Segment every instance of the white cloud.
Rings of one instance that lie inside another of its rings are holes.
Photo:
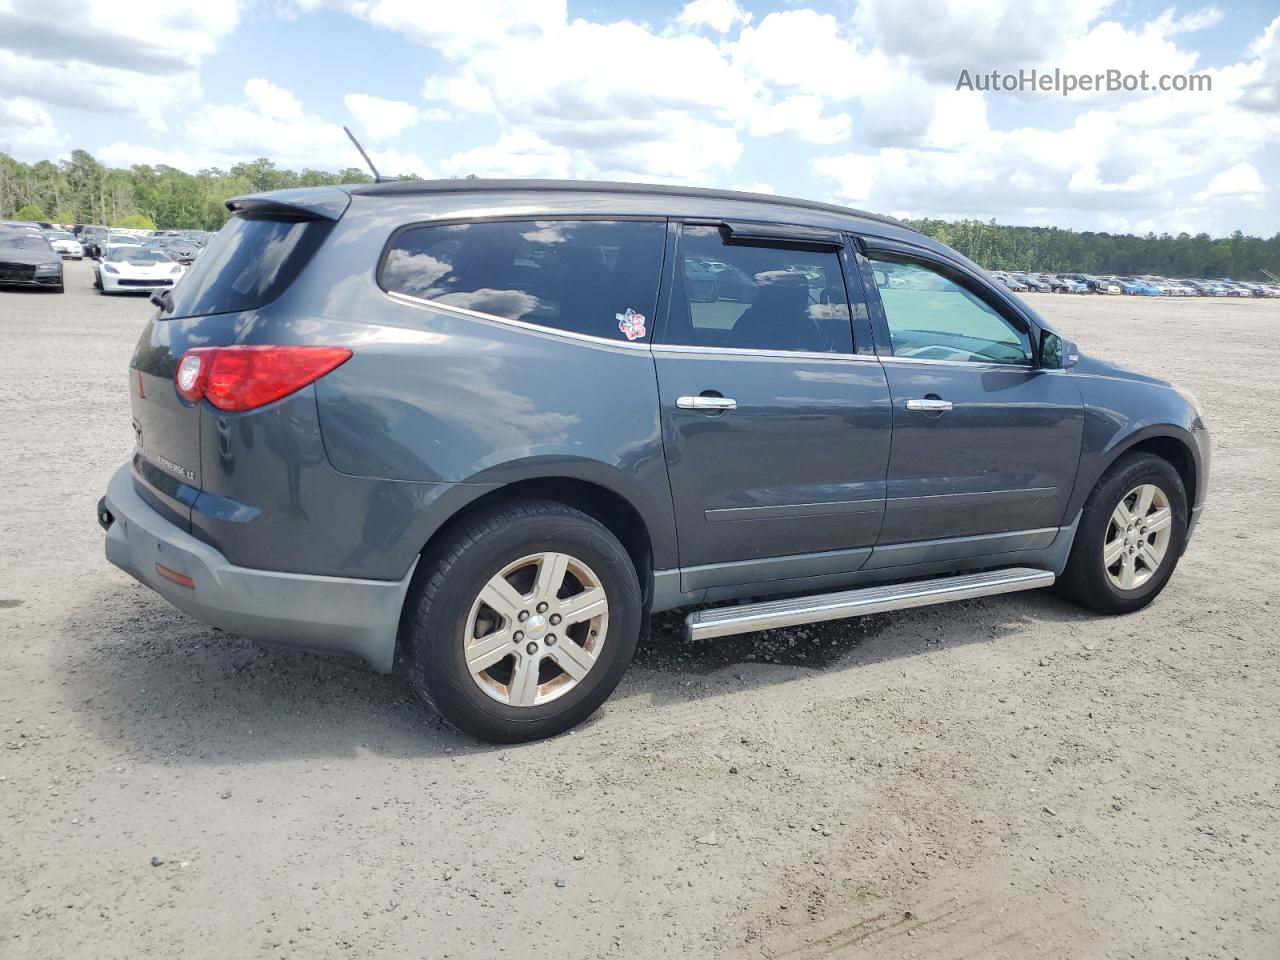
[[[181,73],[158,82],[156,78],[132,71],[80,62],[60,62],[38,59],[0,48],[0,94],[27,97],[52,105],[109,113],[135,114],[153,129],[160,131],[167,129],[166,116],[177,106],[198,101],[200,90],[198,76],[193,72]]]
[[[750,23],[752,15],[741,8],[735,0],[692,0],[679,11],[676,20],[680,25],[691,28],[704,26],[722,34],[727,33],[737,25]]]
[[[749,128],[751,135],[759,137],[786,136],[805,142],[820,144],[833,144],[847,140],[852,132],[852,119],[847,113],[841,112],[824,116],[825,102],[821,97],[810,95],[795,95],[773,104],[763,105],[751,119]]]
[[[421,113],[415,105],[406,102],[351,92],[344,97],[344,104],[353,117],[358,128],[375,141],[381,141],[395,137],[421,120]]]
[[[423,95],[425,100],[446,103],[462,112],[481,113],[496,113],[496,106],[489,88],[472,74],[453,76],[428,76],[424,82]]]
[[[1223,20],[1225,14],[1219,7],[1209,6],[1180,17],[1176,16],[1172,9],[1164,11],[1155,22],[1160,25],[1161,32],[1169,35],[1194,32],[1214,26]]]
[[[1280,16],[1277,16],[1260,36],[1251,44],[1249,52],[1255,59],[1244,68],[1249,75],[1241,90],[1240,104],[1248,109],[1265,113],[1280,114]]]
[[[442,172],[447,175],[461,177],[469,175],[504,178],[516,177],[567,178],[575,175],[573,160],[569,150],[551,145],[530,131],[516,129],[503,134],[494,145],[480,147],[454,154],[441,163]]]
[[[82,109],[137,114],[156,130],[166,129],[166,115],[178,106],[199,100],[198,66],[203,58],[214,52],[240,20],[237,0],[167,0],[162,4],[140,0],[43,0],[39,4],[12,0],[0,0],[0,95],[26,96],[50,104]]]
[[[473,52],[453,75],[428,77],[423,94],[463,112],[496,114],[504,134],[519,130],[544,144],[572,152],[573,169],[633,178],[646,175],[666,179],[696,179],[709,171],[730,169],[742,152],[735,128],[744,123],[754,107],[753,95],[714,42],[692,34],[659,36],[644,26],[624,20],[607,25],[578,20],[547,32],[537,44],[519,44]],[[681,69],[632,69],[631,64],[675,64]],[[551,159],[539,148],[531,152],[540,165]],[[557,153],[552,165],[561,170],[561,155]]]
[[[469,0],[465,4],[396,0],[272,0],[302,15],[322,8],[359,18],[358,29],[393,32],[434,51],[419,103],[369,81],[335,104],[279,86],[270,64],[260,61],[238,102],[202,103],[198,66],[225,38],[240,17],[236,0],[183,0],[161,6],[157,30],[138,31],[156,0],[48,0],[35,12],[33,0],[0,0],[0,139],[32,154],[65,149],[64,114],[49,105],[138,117],[167,135],[159,147],[123,138],[102,152],[108,162],[168,162],[191,170],[267,156],[283,167],[341,168],[361,162],[337,124],[349,118],[384,173],[432,173],[409,144],[422,125],[449,120],[451,137],[417,134],[443,155],[431,165],[447,175],[583,177],[733,184],[763,173],[785,193],[814,194],[803,172],[860,207],[913,214],[982,216],[1022,222],[1158,224],[1235,224],[1229,218],[1265,209],[1280,139],[1280,17],[1273,21],[1236,64],[1207,69],[1195,49],[1199,32],[1223,19],[1219,7],[1188,7],[1140,17],[1116,0],[872,0],[826,5],[776,0],[748,14],[741,0],[680,0],[656,26],[628,19],[608,23],[569,17],[566,0]],[[1011,72],[1025,66],[1081,72],[1209,73],[1211,93],[1072,95],[956,92],[958,70]]]
[[[322,8],[343,10],[375,26],[400,33],[417,43],[437,48],[450,58],[462,57],[483,49],[536,40],[544,33],[558,28],[567,19],[566,0],[468,0],[462,3],[439,0],[294,0],[295,6],[303,12]]]
[[[984,72],[1014,70],[1023,66],[1053,64],[1069,40],[1086,32],[1087,26],[1111,5],[1111,0],[1024,0],[1000,2],[989,0],[953,0],[947,4],[930,0],[861,0],[853,20],[861,35],[888,55],[907,58],[926,79],[954,84],[961,69]]]
[[[1242,162],[1223,171],[1212,178],[1204,191],[1197,195],[1196,200],[1205,201],[1220,198],[1233,198],[1255,203],[1261,202],[1268,190],[1257,168],[1247,162]]]
[[[281,168],[334,170],[365,165],[339,125],[308,113],[292,92],[260,79],[251,79],[244,87],[245,100],[236,104],[208,104],[193,113],[184,124],[185,144],[174,151],[119,141],[100,149],[97,156],[107,164],[126,166],[136,163],[166,164],[190,171],[210,167],[225,168],[264,156]],[[370,150],[375,163],[385,176],[407,173],[430,176],[427,164],[417,155],[395,150]]]
[[[58,130],[50,114],[42,105],[30,99],[19,96],[0,100],[0,150],[17,156],[21,159],[47,159],[61,151],[68,142],[68,137]]]
[[[747,77],[776,91],[820,95],[839,101],[883,89],[881,79],[886,63],[877,52],[865,52],[861,45],[843,34],[840,22],[834,17],[807,8],[767,14],[758,25],[744,28],[729,49],[734,63]]]
[[[293,93],[275,85],[264,79],[254,78],[246,82],[244,90],[248,103],[262,115],[283,120],[297,120],[303,116],[302,105]]]

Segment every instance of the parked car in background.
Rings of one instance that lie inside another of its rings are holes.
[[[1123,277],[1118,279],[1122,292],[1128,295],[1149,296],[1160,296],[1160,290],[1144,280],[1134,277]]]
[[[84,248],[71,232],[54,230],[44,232],[45,237],[54,251],[65,259],[81,260],[84,256]]]
[[[355,656],[386,672],[402,651],[411,684],[462,730],[505,743],[552,735],[585,720],[624,676],[650,612],[713,603],[687,615],[687,634],[700,639],[1056,584],[1066,596],[1102,614],[1131,613],[1153,600],[1170,578],[1205,503],[1209,439],[1195,398],[1161,380],[1082,355],[1029,306],[955,251],[885,217],[782,197],[630,184],[452,180],[289,190],[230,201],[233,217],[146,324],[126,373],[137,449],[111,480],[98,511],[108,559],[191,615],[238,634]],[[711,298],[717,263],[732,266],[751,286]]]
[[[0,229],[0,286],[23,286],[36,287],[62,293],[64,289],[63,268],[62,260],[39,231],[28,229],[24,226],[18,229]]]
[[[1029,288],[1025,283],[1004,272],[996,272],[992,274],[1000,283],[1008,289],[1014,292],[1028,292]]]
[[[138,236],[132,233],[126,233],[111,231],[107,236],[103,245],[103,252],[118,246],[134,246],[141,247],[142,241]]]
[[[87,256],[95,259],[101,256],[109,232],[106,227],[95,225],[82,225],[74,231]]]
[[[1029,291],[1036,292],[1052,292],[1052,287],[1050,283],[1035,275],[1020,273],[1013,273],[1014,278],[1027,287]]]
[[[126,293],[143,293],[172,287],[185,271],[184,267],[172,259],[164,251],[156,249],[145,249],[140,246],[118,245],[109,249],[106,254],[95,266],[94,287],[103,294]]]
[[[194,261],[199,252],[199,247],[191,241],[181,237],[165,238],[160,247],[175,261],[188,266]]]

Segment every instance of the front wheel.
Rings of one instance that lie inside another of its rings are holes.
[[[555,735],[584,720],[613,692],[632,658],[642,622],[642,601],[638,578],[627,551],[607,528],[581,512],[558,502],[529,500],[508,504],[479,513],[424,555],[404,619],[404,638],[413,685],[449,722],[478,738],[494,742],[519,742]]]
[[[1070,599],[1099,613],[1118,614],[1133,612],[1149,604],[1160,593],[1174,571],[1185,544],[1188,521],[1188,501],[1180,475],[1167,460],[1151,454],[1133,453],[1122,456],[1104,475],[1085,504],[1066,570],[1058,582],[1059,591]]]

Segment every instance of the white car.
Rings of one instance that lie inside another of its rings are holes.
[[[110,248],[96,266],[94,286],[103,293],[147,292],[172,288],[187,269],[160,250],[144,248],[140,246],[125,245]]]
[[[64,259],[82,260],[84,256],[84,248],[72,233],[65,231],[45,231],[44,235],[55,252]]]

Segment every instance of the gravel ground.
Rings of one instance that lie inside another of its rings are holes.
[[[91,292],[88,262],[69,265],[66,295],[0,291],[0,525],[7,547],[0,601],[0,957],[529,957],[554,948],[562,957],[1011,958],[1280,957],[1280,661],[1278,657],[1276,339],[1280,302],[1029,297],[1087,350],[1175,380],[1200,395],[1216,438],[1210,509],[1167,592],[1143,613],[1113,620],[1087,614],[1041,592],[691,645],[679,639],[678,618],[664,615],[610,704],[575,734],[509,749],[479,745],[444,728],[413,698],[402,676],[379,677],[347,663],[253,645],[188,619],[105,563],[93,506],[131,445],[124,367],[149,306],[144,299],[106,299]]]

